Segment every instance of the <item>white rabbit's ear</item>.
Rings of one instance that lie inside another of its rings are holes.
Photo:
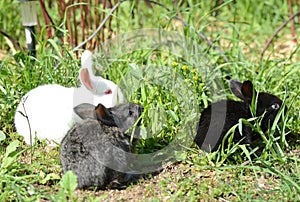
[[[81,118],[84,119],[88,119],[88,118],[96,120],[97,118],[95,112],[95,106],[91,104],[85,103],[83,103],[73,108],[74,112]]]
[[[117,126],[113,115],[110,108],[106,108],[104,105],[100,104],[99,103],[95,110],[96,113],[95,113],[98,120],[102,122],[104,124],[110,126]]]
[[[94,90],[91,79],[89,72],[90,71],[86,68],[83,68],[82,70],[81,68],[79,74],[81,83],[89,90],[92,91]]]
[[[82,53],[81,60],[81,68],[87,68],[91,70],[92,70],[93,61],[92,60],[92,52],[88,50],[86,50]]]
[[[82,55],[81,58],[81,68],[79,72],[79,75],[81,83],[89,90],[92,91],[94,90],[92,79],[93,81],[93,75],[94,77],[92,70],[93,61],[92,60],[92,52],[88,50],[85,50]]]

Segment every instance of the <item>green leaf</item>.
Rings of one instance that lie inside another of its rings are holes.
[[[145,101],[147,100],[147,96],[145,87],[144,84],[141,88],[141,92],[142,100]]]
[[[201,97],[204,105],[204,108],[207,108],[208,106],[208,96],[204,93],[206,92],[202,92],[202,93]]]
[[[48,41],[55,50],[57,54],[58,54],[60,58],[63,58],[61,54],[60,47],[59,49],[58,45],[56,41],[52,39],[48,39]]]
[[[17,140],[15,140],[9,144],[6,149],[5,157],[3,158],[7,158],[11,153],[16,151],[16,150],[19,145],[19,141]]]
[[[242,134],[243,134],[242,130],[243,126],[242,123],[243,125],[243,120],[241,119],[238,120],[238,125],[239,133]]]
[[[45,178],[43,180],[42,179],[40,183],[43,184],[45,184],[50,180],[60,179],[60,176],[58,174],[54,173],[50,173],[48,174],[47,174]]]
[[[61,189],[60,189],[56,198],[53,198],[57,200],[55,201],[67,202],[68,200],[67,201],[67,196],[66,196],[64,191]]]
[[[1,84],[0,87],[0,91],[5,95],[7,95],[7,91],[5,89]]]
[[[141,79],[143,78],[143,74],[141,68],[137,65],[133,63],[130,63],[129,66],[130,74],[131,72],[133,76],[137,79]]]
[[[177,123],[179,121],[179,117],[178,116],[174,111],[170,110],[167,111],[167,112],[170,116],[171,114],[171,116]]]
[[[101,196],[96,198],[95,201],[101,201],[105,199],[109,196],[109,194],[105,194]]]
[[[5,157],[2,161],[1,168],[1,172],[5,172],[3,173],[7,172],[3,170],[7,168],[14,162],[15,158],[11,157]]]
[[[60,182],[61,187],[64,189],[70,194],[75,190],[78,184],[77,183],[77,177],[75,173],[71,171],[67,171],[63,176]]]
[[[15,152],[17,148],[19,145],[19,141],[16,140],[12,142],[7,146],[5,155],[3,159],[2,158],[1,168],[1,172],[4,173],[6,172],[6,168],[7,168],[12,165],[15,160],[17,156],[17,155],[12,156],[8,156],[12,153]]]
[[[246,149],[246,145],[239,145],[239,146],[245,154],[250,162],[251,162],[251,157],[249,152],[247,148]]]
[[[147,137],[147,131],[145,127],[146,126],[141,125],[143,126],[140,126],[140,135],[142,139],[146,139]]]
[[[3,131],[0,131],[0,141],[2,141],[6,139],[6,137]]]

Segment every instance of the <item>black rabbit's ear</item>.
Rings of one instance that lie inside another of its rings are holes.
[[[244,97],[241,90],[242,88],[243,83],[240,82],[240,81],[233,79],[231,79],[229,85],[231,91],[234,95],[243,100],[244,100]]]
[[[107,108],[101,104],[98,104],[98,105],[95,110],[95,112],[97,119],[103,123],[104,124],[110,126],[117,126],[115,122],[115,120],[112,113],[111,114],[111,109],[109,108]]]
[[[248,80],[242,83],[241,82],[237,80],[231,79],[230,82],[230,89],[233,94],[239,98],[247,102],[251,102],[253,93],[253,86],[252,82]]]
[[[88,119],[88,118],[92,119],[96,119],[95,112],[95,106],[91,104],[86,103],[82,103],[84,104],[81,104],[73,108],[74,112],[81,118],[84,119]]]
[[[244,98],[243,100],[246,101],[251,102],[253,95],[254,91],[253,89],[253,85],[251,81],[247,80],[248,81],[243,82],[241,89],[242,94]]]

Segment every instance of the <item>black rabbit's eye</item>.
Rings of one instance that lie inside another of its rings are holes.
[[[271,105],[271,108],[274,110],[278,110],[280,107],[281,106],[277,103],[275,103]]]

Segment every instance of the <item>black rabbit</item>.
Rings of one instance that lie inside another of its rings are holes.
[[[100,104],[96,107],[91,104],[80,104],[74,108],[75,113],[79,115],[82,119],[86,119],[81,123],[77,123],[73,128],[68,131],[67,135],[63,138],[60,149],[60,156],[63,173],[71,169],[78,177],[78,188],[90,188],[94,187],[98,189],[113,188],[124,188],[125,185],[135,180],[138,176],[130,174],[130,162],[127,161],[127,152],[130,152],[130,135],[125,133],[128,129],[132,127],[139,118],[143,110],[141,106],[131,103],[127,103],[125,104],[121,104],[111,108],[106,108]],[[137,137],[138,130],[134,130],[135,137]]]
[[[240,118],[244,118],[247,119],[253,117],[250,108],[252,97],[255,99],[257,94],[253,88],[251,81],[246,81],[242,83],[236,80],[232,79],[230,81],[230,90],[234,95],[243,100],[243,102],[228,100],[222,100],[216,103],[209,105],[202,113],[197,129],[197,133],[194,140],[199,148],[207,152],[211,152],[216,151],[221,144],[225,135],[234,125],[238,123]],[[271,94],[262,92],[257,95],[256,116],[264,115],[260,126],[263,132],[267,130],[269,125],[273,123],[278,112],[282,104],[282,100]],[[251,144],[258,139],[249,126],[243,124],[241,135],[236,128],[233,139],[233,142],[241,141],[241,144]]]

